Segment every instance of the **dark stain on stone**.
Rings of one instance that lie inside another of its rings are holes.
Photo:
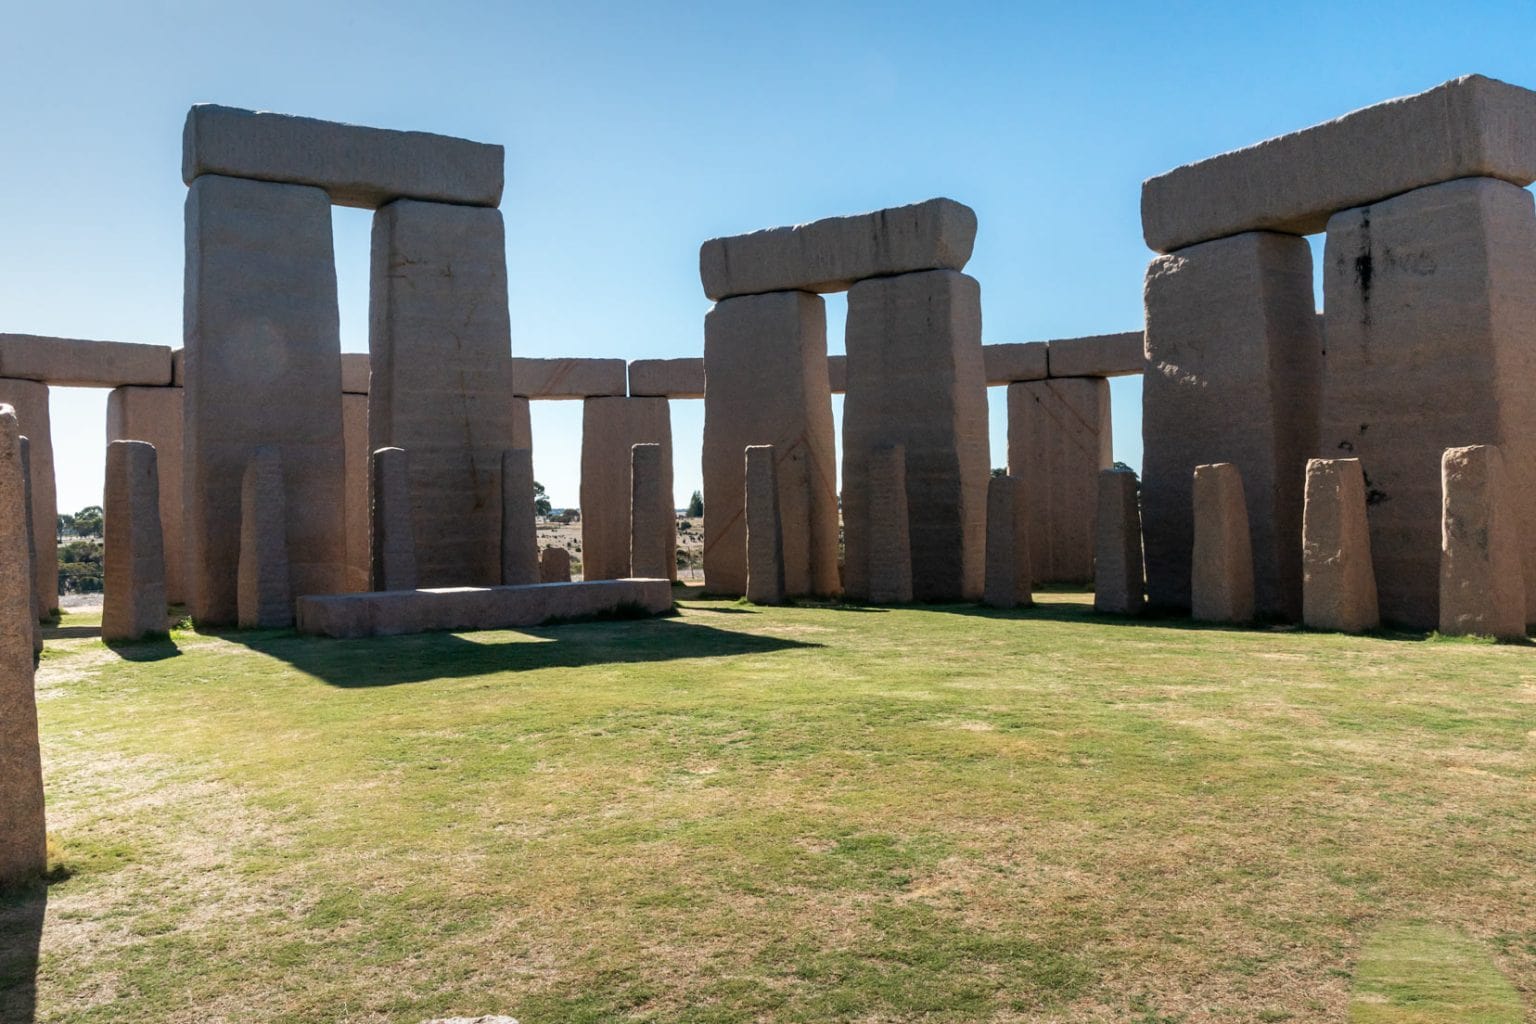
[[[1348,440],[1339,441],[1338,448],[1339,450],[1347,453],[1352,453],[1354,449],[1352,443]]]
[[[1356,282],[1360,292],[1363,312],[1362,321],[1366,326],[1371,324],[1370,300],[1373,274],[1373,260],[1371,243],[1369,207],[1362,211],[1360,229],[1360,253],[1355,257],[1354,266]]]
[[[1373,486],[1368,473],[1365,473],[1362,469],[1362,473],[1366,490],[1366,498],[1367,506],[1369,507],[1381,504],[1389,500],[1389,496],[1383,491]]]

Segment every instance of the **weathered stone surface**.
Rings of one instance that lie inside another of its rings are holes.
[[[980,292],[976,280],[950,270],[862,281],[849,292],[847,323],[848,389],[844,406],[843,506],[848,594],[858,597],[868,594],[870,500],[867,474],[870,455],[878,446],[904,446],[914,598],[926,601],[976,600],[982,596],[984,580],[986,492],[989,474],[988,415],[982,354]]]
[[[183,526],[191,612],[200,623],[217,625],[237,622],[237,567],[240,556],[241,483],[247,462],[257,447],[274,446],[280,451],[286,495],[289,589],[294,594],[337,592],[345,587],[346,527],[338,313],[329,201],[319,189],[206,175],[193,182],[186,204],[185,366]]]
[[[983,346],[983,360],[986,382],[989,386],[1010,384],[1015,382],[1043,380],[1049,375],[1047,342],[1026,342],[1022,343],[992,344]]]
[[[869,452],[867,467],[868,495],[867,588],[866,601],[882,604],[898,604],[911,602],[913,598],[912,567],[907,496],[905,448],[900,445],[882,445]]]
[[[753,445],[773,445],[778,461],[778,484],[787,596],[838,593],[838,521],[834,432],[826,350],[825,303],[818,296],[798,291],[749,296],[719,301],[705,318],[706,397],[702,467],[705,510],[704,568],[707,588],[712,593],[742,596],[747,584],[746,526],[744,516],[744,448]]]
[[[832,394],[841,394],[846,392],[846,355],[829,355],[828,360],[828,367],[829,389]]]
[[[513,421],[513,448],[521,448],[532,449],[531,416],[529,399],[513,397],[510,401]]]
[[[28,579],[35,579],[38,562],[30,462],[30,440],[23,435],[18,438],[22,469],[24,505],[25,509],[24,526],[28,540]],[[29,587],[34,660],[39,659],[43,648],[42,625],[36,587]],[[11,409],[11,415],[15,416],[13,407],[5,407]]]
[[[126,385],[166,386],[172,382],[171,347],[158,345],[67,339],[29,335],[0,333],[0,377],[41,381],[58,386],[115,387]]]
[[[977,224],[975,213],[969,207],[949,199],[935,198],[922,203],[705,241],[700,250],[700,271],[705,293],[711,300],[744,295],[786,291],[833,292],[845,290],[863,279],[937,269],[962,270],[972,254]]]
[[[344,592],[359,592],[371,589],[372,557],[370,539],[370,503],[371,455],[368,432],[368,399],[366,394],[344,393],[342,397],[344,469],[344,503],[346,527],[346,546]]]
[[[1027,506],[1034,583],[1086,583],[1093,579],[1098,472],[1112,465],[1112,432],[1109,387],[1104,379],[1082,378],[1016,383],[1008,387],[1008,473],[1023,482],[1025,493],[1030,496]]]
[[[1325,455],[1359,457],[1365,477],[1372,548],[1382,619],[1425,630],[1437,626],[1440,505],[1439,457],[1446,447],[1493,442],[1503,449],[1522,550],[1527,594],[1536,593],[1536,388],[1536,237],[1536,215],[1530,193],[1504,182],[1477,177],[1421,189],[1370,207],[1342,212],[1329,222],[1324,264],[1326,349],[1319,451]]]
[[[1442,547],[1439,577],[1439,632],[1449,635],[1483,635],[1516,640],[1526,636],[1527,599],[1522,568],[1518,523],[1512,504],[1503,456],[1497,446],[1477,445],[1446,449],[1442,459],[1443,503]]]
[[[379,448],[371,454],[370,495],[370,530],[371,570],[369,591],[415,590],[418,584],[417,543],[411,507],[410,453],[398,447]]]
[[[640,578],[661,578],[671,580],[676,576],[676,517],[670,470],[670,446],[657,443],[637,443],[632,448],[631,460],[630,545],[630,576]]]
[[[1141,209],[1145,241],[1154,251],[1169,252],[1199,242],[1251,230],[1274,230],[1299,235],[1319,232],[1333,212],[1367,204],[1425,186],[1467,177],[1495,177],[1523,187],[1536,178],[1536,93],[1474,74],[1455,79],[1427,91],[1367,107],[1328,122],[1191,164],[1149,179],[1143,184]]]
[[[629,396],[634,397],[661,397],[685,399],[699,399],[704,397],[704,364],[702,358],[634,360],[628,364]]]
[[[1087,377],[1093,378],[1142,374],[1144,359],[1144,331],[1130,332],[1050,341],[1047,345],[1049,376],[1066,378]]]
[[[1193,473],[1193,540],[1191,594],[1192,617],[1200,621],[1246,623],[1254,618],[1254,565],[1247,507],[1242,476],[1237,466],[1230,463],[1196,466]]]
[[[48,386],[34,381],[0,379],[0,403],[12,406],[19,424],[20,433],[30,441],[30,474],[34,545],[38,555],[34,569],[34,584],[39,614],[45,617],[58,610],[58,574],[56,556],[57,503]]]
[[[587,580],[616,579],[631,577],[632,448],[638,444],[659,444],[661,448],[657,501],[664,501],[669,513],[673,506],[672,440],[668,399],[660,398],[593,398],[583,404],[580,493],[583,578]],[[668,517],[665,538],[657,542],[675,544],[675,523]],[[672,578],[675,568],[662,576]]]
[[[14,407],[0,403],[0,887],[39,877],[46,868],[46,836],[38,727],[35,700],[33,634],[36,625],[26,527],[25,489],[20,448],[20,430]]]
[[[577,400],[598,397],[624,397],[627,392],[627,363],[621,359],[565,358],[531,358],[519,357],[512,360],[513,378],[512,393],[518,397],[542,400]]]
[[[499,585],[501,578],[501,453],[514,446],[510,334],[503,226],[500,211],[404,200],[383,207],[374,215],[370,323],[369,447],[401,447],[410,453],[410,494],[420,586]]]
[[[664,614],[672,608],[671,584],[663,579],[624,579],[578,583],[560,582],[527,586],[442,588],[301,598],[298,603],[298,628],[301,633],[339,638],[393,635],[428,631],[506,629],[540,625],[549,621],[587,618],[639,607],[652,615]]]
[[[159,492],[159,519],[164,557],[164,585],[166,602],[179,605],[187,599],[184,585],[185,551],[183,544],[183,426],[184,391],[177,387],[116,387],[108,394],[106,439],[108,443],[121,440],[144,441],[154,446]]]
[[[1220,462],[1236,463],[1242,474],[1253,535],[1256,609],[1261,614],[1295,621],[1301,613],[1300,537],[1305,461],[1314,454],[1322,343],[1314,307],[1311,252],[1305,239],[1269,233],[1250,233],[1193,247],[1150,262],[1145,287],[1148,362],[1143,384],[1143,443],[1142,505],[1149,603],[1168,610],[1190,607],[1192,476],[1195,465]]]
[[[1307,462],[1303,532],[1303,622],[1311,628],[1354,633],[1376,628],[1380,622],[1376,584],[1372,562],[1364,480],[1359,459],[1312,459]]]
[[[288,541],[285,528],[287,522],[285,472],[279,449],[274,446],[263,446],[253,452],[243,474],[238,571],[238,623],[241,628],[283,628],[293,624],[293,604],[288,561]]]
[[[502,454],[502,539],[501,548],[503,585],[529,585],[540,582],[539,558],[536,531],[536,514],[531,450],[525,447],[509,449]]]
[[[145,441],[119,440],[108,444],[104,493],[104,603],[102,619],[102,638],[109,641],[131,641],[167,631],[167,603],[164,572],[165,560],[159,512],[159,490],[156,448]]]
[[[1138,494],[1138,482],[1134,472],[1126,468],[1110,468],[1099,471],[1098,478],[1094,580],[1094,608],[1100,613],[1120,615],[1138,615],[1144,608],[1144,585],[1142,531]]]
[[[344,394],[364,395],[368,394],[370,385],[370,357],[368,353],[341,353],[342,389]]]
[[[569,551],[563,548],[551,547],[543,550],[540,555],[540,578],[543,583],[571,582],[571,560]]]
[[[776,453],[773,445],[756,445],[745,448],[745,508],[748,566],[746,596],[753,603],[769,605],[782,603],[785,595],[784,563],[777,477],[778,466]]]
[[[213,174],[322,188],[337,205],[374,209],[400,197],[473,206],[498,206],[502,195],[504,147],[423,132],[390,130],[200,103],[190,108],[183,132],[183,179],[190,186],[198,176]]]
[[[1022,480],[1010,475],[989,478],[987,502],[986,566],[983,603],[994,608],[1012,608],[1032,604],[1031,532],[1028,511],[1028,495]]]

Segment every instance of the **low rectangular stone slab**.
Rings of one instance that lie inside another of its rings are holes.
[[[622,359],[576,358],[538,358],[512,357],[513,392],[518,397],[542,400],[577,400],[596,397],[621,397],[627,394],[627,363]]]
[[[1049,375],[1047,346],[1046,342],[1026,342],[983,345],[984,372],[988,386],[999,386],[1017,382],[1043,380]]]
[[[1168,253],[1196,243],[1253,230],[1270,230],[1302,235],[1320,232],[1334,212],[1375,202],[1418,188],[1466,177],[1494,177],[1525,187],[1536,179],[1536,93],[1477,74],[1455,79],[1422,93],[1373,105],[1324,123],[1168,171],[1143,183],[1141,209],[1145,241],[1155,252]]]
[[[1143,373],[1144,353],[1144,335],[1141,331],[1050,341],[1047,346],[1049,377],[1105,377],[1138,374]]]
[[[446,630],[510,629],[540,625],[554,619],[577,619],[609,614],[636,606],[655,616],[672,609],[671,583],[664,579],[627,579],[603,581],[475,588],[471,587],[305,597],[298,600],[298,629],[301,633],[339,638],[351,638]]]
[[[629,396],[634,397],[655,397],[701,399],[704,395],[704,363],[702,357],[639,360],[628,363]]]
[[[165,386],[172,382],[171,347],[161,345],[70,339],[19,334],[0,334],[0,377],[41,381],[61,386],[110,387],[126,385]]]
[[[323,188],[336,205],[374,209],[400,197],[475,206],[499,206],[503,187],[504,147],[424,132],[381,129],[268,112],[261,112],[202,103],[189,109],[183,136],[183,180],[188,184],[204,173]]]

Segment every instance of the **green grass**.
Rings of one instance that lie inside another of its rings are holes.
[[[1520,1024],[1523,1018],[1520,997],[1479,944],[1446,927],[1416,922],[1392,922],[1373,933],[1362,952],[1350,1017],[1351,1024]]]
[[[1536,650],[1515,646],[1104,622],[1084,613],[1080,595],[1048,594],[1041,609],[1008,614],[967,609],[756,608],[731,602],[684,601],[679,618],[337,642],[277,633],[206,635],[177,630],[166,641],[109,650],[86,636],[51,641],[39,678],[51,831],[64,879],[49,887],[35,979],[39,1021],[416,1021],[437,1015],[507,1013],[529,1024],[611,1021],[1436,1021],[1453,1017],[1384,1015],[1400,994],[1420,1006],[1461,999],[1496,1014],[1536,1004],[1536,916],[1532,784],[1536,761]],[[1451,935],[1486,985],[1398,981],[1422,936]],[[0,929],[0,983],[21,1006],[30,971],[27,916],[39,902],[12,899]]]

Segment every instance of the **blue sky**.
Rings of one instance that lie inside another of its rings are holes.
[[[500,142],[507,147],[506,217],[514,353],[638,358],[699,354],[707,302],[697,281],[697,245],[708,237],[948,195],[976,208],[981,226],[969,271],[981,281],[987,342],[1017,341],[1135,329],[1141,321],[1140,182],[1150,174],[1474,71],[1536,87],[1536,4],[1289,4],[1254,10],[1243,4],[729,4],[207,3],[5,3],[0,65],[0,331],[180,344],[182,264],[181,126],[189,104],[207,101]],[[53,406],[61,509],[100,500],[105,392],[56,391]],[[560,505],[577,503],[580,403],[539,403],[534,414],[536,472]],[[366,351],[367,212],[336,211],[344,350]],[[673,404],[679,500],[698,485],[701,402]],[[1115,384],[1116,457],[1139,465],[1139,384],[1130,378]],[[1002,392],[992,392],[993,464],[1004,463]],[[842,351],[840,298],[829,303],[829,348]]]

